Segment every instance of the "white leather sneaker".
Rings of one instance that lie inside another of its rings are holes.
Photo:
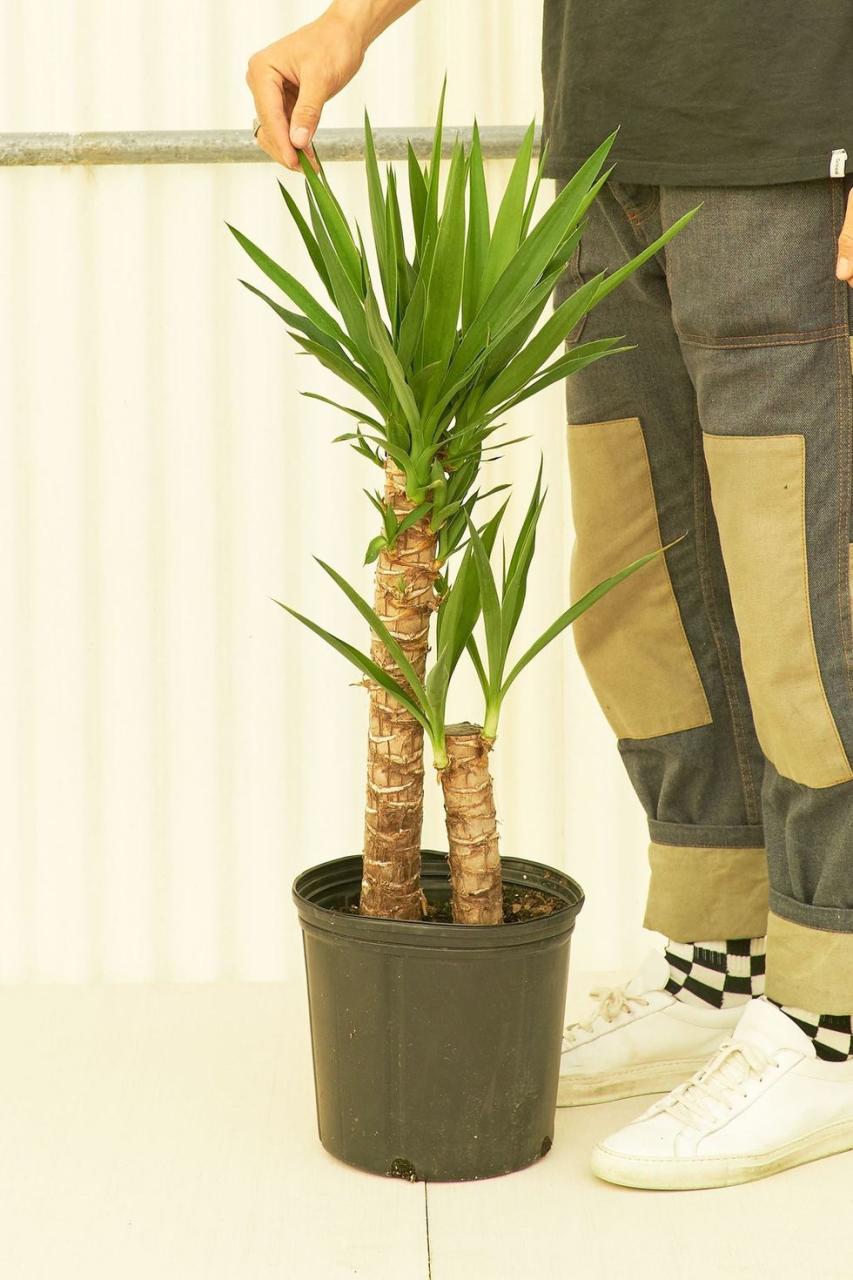
[[[756,1179],[826,1156],[853,1148],[853,1060],[840,1063],[817,1059],[812,1041],[786,1015],[766,1000],[754,1000],[745,1006],[737,1029],[699,1073],[647,1109],[637,1120],[600,1143],[593,1151],[592,1171],[605,1180],[632,1187],[675,1190],[721,1187]]]
[[[589,1019],[567,1025],[564,1035],[557,1106],[597,1103],[669,1090],[690,1077],[733,1031],[742,1012],[742,1006],[724,1010],[687,1004],[663,989],[670,975],[669,965],[661,952],[652,950],[635,976],[623,987],[593,990],[590,995],[599,1002]]]

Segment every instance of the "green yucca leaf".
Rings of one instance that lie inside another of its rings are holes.
[[[400,313],[405,312],[418,275],[406,255],[405,240],[398,194],[396,175],[393,169],[389,164],[387,184],[387,203],[388,223],[393,241],[389,239],[389,245],[393,243],[393,250],[396,255],[398,308]]]
[[[456,143],[451,161],[442,216],[440,221],[427,291],[423,336],[423,365],[437,363],[439,373],[443,373],[449,361],[456,338],[459,310],[461,301],[465,246],[465,161],[462,146]]]
[[[373,385],[353,363],[336,355],[330,351],[298,333],[291,331],[295,341],[309,354],[313,355],[321,364],[346,382],[363,396],[379,411],[384,412],[385,402]]]
[[[319,565],[332,579],[354,607],[368,623],[374,633],[384,646],[411,690],[412,694],[423,708],[425,704],[426,693],[419,676],[399,643],[365,599],[333,568],[321,559],[315,557]]]
[[[327,292],[334,302],[330,279],[316,240],[298,206],[281,181],[277,183],[289,213],[295,223],[313,264]]]
[[[513,315],[512,322],[490,344],[487,358],[483,371],[483,381],[490,384],[496,375],[502,371],[519,351],[535,329],[552,296],[555,285],[565,269],[561,266],[550,270],[530,292],[524,302]]]
[[[482,279],[491,234],[488,198],[479,129],[475,119],[469,161],[468,197],[469,201],[468,229],[465,257],[462,310],[463,328],[467,327],[473,319],[479,306]]]
[[[378,558],[380,553],[387,545],[386,540],[384,535],[377,535],[369,542],[365,557],[365,566],[374,563]]]
[[[424,518],[430,513],[432,504],[429,502],[424,502],[419,505],[406,514],[400,522],[397,533],[397,537],[399,537],[420,520]]]
[[[427,189],[423,174],[410,140],[407,145],[408,176],[410,201],[417,254],[420,255],[424,240],[424,226],[427,202]]]
[[[400,326],[398,340],[398,357],[403,370],[409,370],[423,326],[426,298],[426,279],[419,275],[413,289]]]
[[[300,165],[330,241],[354,289],[360,293],[362,285],[362,264],[356,243],[348,224],[328,184],[321,175],[316,172],[305,152],[300,150],[298,154]],[[329,268],[328,256],[324,253],[324,260]]]
[[[467,650],[479,682],[484,698],[484,702],[488,705],[490,698],[490,690],[488,677],[478,648],[475,640],[473,634],[468,639]]]
[[[526,598],[528,577],[535,550],[537,524],[543,509],[545,495],[539,496],[539,481],[508,567],[505,571],[505,582],[502,595],[502,618],[501,635],[502,657],[501,679]]]
[[[377,683],[406,708],[409,712],[427,732],[431,733],[431,725],[418,703],[407,693],[405,689],[368,656],[341,638],[336,636],[286,604],[276,600],[274,602],[346,658],[359,670]]]
[[[321,402],[342,412],[362,423],[369,425],[381,433],[384,429],[381,423],[358,409],[344,405],[318,393],[307,391],[300,393],[303,397]]]
[[[382,391],[388,385],[388,376],[384,364],[374,345],[367,326],[364,300],[354,288],[350,279],[333,247],[323,224],[318,220],[315,225],[319,245],[328,268],[337,305],[359,360],[370,375],[378,390]]]
[[[469,536],[479,584],[481,608],[486,638],[490,684],[493,695],[499,691],[502,666],[501,633],[501,603],[489,556],[473,523],[469,521]]]
[[[364,313],[370,342],[382,361],[405,418],[413,434],[417,434],[420,426],[420,415],[414,395],[381,318],[375,297],[371,290],[367,296]]]
[[[436,660],[426,680],[427,693],[432,709],[433,723],[443,731],[445,727],[445,709],[451,679],[476,624],[480,611],[480,595],[472,548],[469,546],[459,566],[454,579],[439,608],[436,641]],[[491,552],[505,509],[505,503],[481,530],[480,536],[487,553]]]
[[[283,307],[261,290],[244,280],[240,279],[240,283],[251,293],[261,299],[289,326],[298,330],[316,343],[342,358],[346,358],[346,354],[342,346],[337,343],[333,338],[329,337],[316,325],[302,315],[291,311]]]
[[[621,339],[617,337],[588,343],[571,349],[568,354],[546,367],[539,378],[532,382],[521,392],[502,404],[495,412],[493,416],[497,416],[536,394],[544,388],[573,374],[587,365],[605,357],[634,349],[631,345],[617,346]]]
[[[509,399],[523,389],[545,364],[549,358],[564,342],[581,317],[589,312],[595,304],[600,283],[604,275],[603,271],[583,285],[561,304],[518,355],[507,364],[490,385],[486,387],[477,405],[478,409],[484,412]]]
[[[653,256],[687,225],[701,207],[700,205],[688,211],[674,223],[658,238],[638,255],[618,270],[607,276],[600,288],[597,301],[605,297],[617,287],[640,266]]]
[[[426,199],[423,223],[423,238],[425,245],[429,240],[436,241],[438,219],[438,206],[443,130],[443,121],[447,82],[445,75],[439,100],[433,139],[432,155],[426,179]]]
[[[520,674],[538,654],[580,616],[616,586],[667,550],[679,540],[646,554],[594,587],[576,602],[551,624],[517,662],[504,681],[501,691],[502,699]]]
[[[522,220],[521,233],[521,238],[526,237],[531,223],[543,176],[548,150],[547,142],[543,147],[539,157],[535,176],[524,212]]]
[[[386,230],[386,206],[375,148],[374,137],[368,113],[364,112],[365,163],[371,219],[375,245],[381,266],[386,250],[387,239]]]
[[[510,176],[497,213],[486,258],[479,296],[486,297],[505,269],[520,245],[525,211],[526,197],[534,137],[535,124],[531,122],[516,156]]]
[[[399,329],[400,285],[399,264],[395,229],[390,201],[385,208],[385,264],[380,273],[392,337],[396,341]]]
[[[383,521],[385,536],[389,546],[393,544],[398,532],[398,526],[396,516],[393,510],[389,506],[384,506],[382,510]]]
[[[251,259],[272,282],[320,329],[328,336],[345,346],[351,346],[347,335],[332,315],[321,306],[310,292],[289,273],[271,259],[268,255],[234,227],[226,223],[230,232]]]
[[[384,521],[384,515],[386,506],[379,492],[373,493],[366,489],[362,490],[371,503],[376,509]]]
[[[469,327],[453,361],[450,374],[458,377],[488,342],[491,336],[510,320],[515,309],[521,304],[547,268],[567,237],[567,226],[571,226],[579,205],[598,173],[615,138],[614,134],[606,139],[566,185],[518,249],[481,305],[474,321]]]

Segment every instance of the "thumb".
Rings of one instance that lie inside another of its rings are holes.
[[[853,273],[853,191],[848,201],[845,219],[838,241],[838,254],[836,266],[836,277],[849,282]]]
[[[327,96],[325,87],[318,78],[304,77],[299,86],[298,97],[291,113],[290,126],[290,138],[292,145],[298,149],[305,149],[310,143],[316,131]],[[853,247],[851,247],[851,257],[853,257]]]

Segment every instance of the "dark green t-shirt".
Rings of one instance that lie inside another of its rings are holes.
[[[845,158],[834,153],[850,151],[853,171],[853,0],[544,0],[543,71],[550,176],[570,175],[614,128],[621,126],[610,159],[619,161],[613,178],[627,182],[680,185],[754,185],[843,175]]]

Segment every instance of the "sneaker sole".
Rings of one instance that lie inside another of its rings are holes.
[[[763,1178],[806,1163],[853,1149],[853,1122],[847,1121],[815,1132],[771,1152],[752,1156],[722,1158],[664,1159],[645,1159],[617,1154],[600,1145],[593,1149],[591,1161],[592,1172],[601,1179],[622,1186],[651,1190],[699,1190],[735,1185]]]
[[[585,1076],[564,1075],[560,1077],[557,1098],[557,1107],[565,1107],[601,1103],[650,1094],[666,1093],[688,1079],[707,1063],[707,1055],[701,1058],[685,1060],[674,1060],[663,1063],[643,1064],[605,1075],[601,1074]]]

